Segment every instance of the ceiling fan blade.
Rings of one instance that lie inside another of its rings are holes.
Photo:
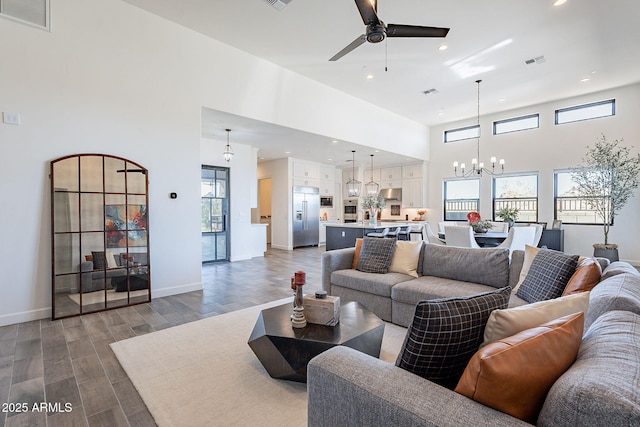
[[[376,6],[372,5],[371,0],[355,0],[356,5],[362,18],[365,25],[369,25],[371,24],[380,26],[381,22],[377,15],[376,10]]]
[[[331,58],[330,57],[329,61],[336,61],[342,57],[349,53],[361,45],[366,42],[366,35],[362,34],[352,42],[339,52]]]
[[[428,27],[422,26],[404,25],[388,24],[386,30],[387,37],[445,37],[449,31],[449,28]]]

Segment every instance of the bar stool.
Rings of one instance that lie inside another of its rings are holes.
[[[424,240],[423,231],[424,226],[425,225],[421,224],[417,226],[417,229],[412,226],[412,228],[409,236],[409,240],[411,240],[411,235],[417,234],[419,238],[419,239],[416,240]]]
[[[380,232],[373,232],[367,233],[367,237],[384,238],[389,234],[389,228],[387,227]]]
[[[389,238],[396,238],[396,240],[401,229],[401,227],[396,227],[396,228],[388,233],[386,237]]]
[[[401,240],[410,240],[410,235],[412,231],[412,226],[410,225],[405,229],[398,231],[397,236],[398,239]]]

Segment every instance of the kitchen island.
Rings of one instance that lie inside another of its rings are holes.
[[[367,233],[378,232],[387,227],[391,229],[398,227],[405,227],[409,225],[416,226],[423,222],[410,221],[398,222],[379,222],[375,225],[370,224],[366,220],[364,223],[360,222],[354,223],[326,223],[326,251],[351,247],[355,247],[356,239],[364,237]]]

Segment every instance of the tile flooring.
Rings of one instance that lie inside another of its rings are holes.
[[[302,248],[291,251],[269,249],[265,257],[231,263],[218,263],[205,265],[202,270],[203,290],[179,295],[155,299],[150,303],[55,321],[42,320],[0,327],[0,400],[2,407],[0,422],[8,426],[155,426],[153,419],[110,348],[109,343],[290,296],[290,278],[296,270],[304,270],[307,275],[307,293],[320,288],[320,256],[325,247],[315,248]],[[39,407],[42,402],[69,402],[71,410],[61,406]]]

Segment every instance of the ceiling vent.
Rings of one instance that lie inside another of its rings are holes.
[[[539,64],[546,62],[546,59],[543,57],[545,56],[540,56],[524,61],[526,65]]]
[[[423,94],[427,95],[432,94],[436,94],[440,91],[436,90],[438,89],[433,88],[423,91]]]
[[[272,6],[276,9],[280,11],[286,7],[292,0],[264,0],[264,1]]]

